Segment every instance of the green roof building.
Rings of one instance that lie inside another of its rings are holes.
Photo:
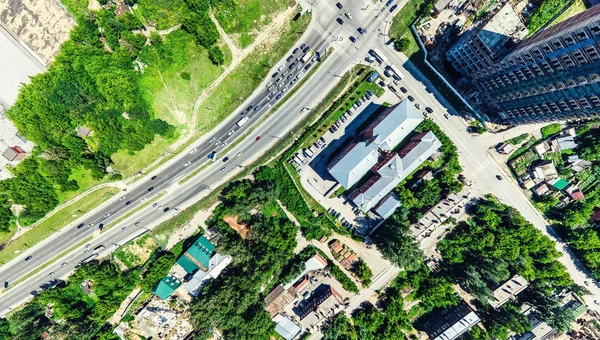
[[[561,190],[568,186],[568,182],[561,178],[558,178],[552,182],[551,185],[556,189],[560,191]]]
[[[208,271],[209,267],[210,260],[215,250],[215,246],[204,236],[200,236],[194,243],[177,261],[177,262],[188,274],[192,274],[199,269],[204,271]]]
[[[153,292],[154,294],[163,300],[167,299],[175,290],[181,286],[182,281],[169,274],[168,274],[154,287]]]

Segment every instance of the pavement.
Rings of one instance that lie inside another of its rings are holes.
[[[91,250],[102,244],[106,248],[98,255],[103,256],[115,250],[120,245],[144,233],[183,210],[235,175],[244,167],[274,146],[287,132],[303,118],[300,111],[317,105],[346,72],[367,55],[368,45],[353,45],[345,37],[355,34],[359,19],[366,19],[362,26],[368,32],[358,38],[367,41],[375,36],[379,22],[391,14],[387,11],[381,14],[364,11],[355,14],[353,20],[347,20],[343,26],[334,21],[343,11],[337,9],[333,3],[320,2],[313,5],[313,20],[298,44],[306,43],[317,53],[324,55],[329,47],[334,48],[321,67],[275,112],[265,119],[267,111],[278,101],[275,96],[286,87],[292,91],[292,81],[299,72],[306,72],[303,67],[297,70],[299,51],[289,63],[284,60],[274,66],[270,74],[287,70],[292,76],[287,75],[276,84],[283,83],[273,95],[266,87],[269,82],[275,83],[279,77],[268,76],[249,98],[232,115],[209,134],[200,138],[197,142],[153,172],[139,175],[144,177],[128,186],[123,193],[124,198],[116,197],[100,206],[47,239],[33,246],[8,263],[0,267],[0,282],[9,282],[10,288],[0,295],[0,317],[30,299],[43,287],[48,287],[67,277],[81,261],[91,255],[83,246],[90,237],[96,236],[89,242]],[[226,155],[218,155],[218,160],[212,162],[207,156],[215,151],[219,151],[240,140]],[[361,8],[370,4],[369,0],[349,0],[344,2],[348,8]],[[182,184],[178,182],[202,166],[202,171]],[[116,224],[100,233],[95,230],[100,225]],[[248,121],[240,127],[237,123],[244,117],[248,117]],[[157,203],[163,208],[153,207],[145,202]],[[245,135],[252,127],[253,133]],[[230,158],[227,162],[223,162],[224,157]],[[295,62],[293,70],[288,67]],[[277,71],[282,64],[285,69]],[[77,229],[82,222],[85,226]],[[161,192],[161,198],[155,198]]]
[[[90,250],[102,244],[106,247],[99,256],[107,255],[122,244],[142,233],[150,232],[152,228],[183,210],[235,175],[244,167],[274,146],[288,131],[302,119],[301,109],[314,107],[340,79],[343,74],[366,57],[369,49],[376,46],[382,50],[387,60],[405,67],[406,75],[399,86],[406,87],[423,107],[428,106],[434,110],[432,117],[457,145],[460,161],[466,176],[473,181],[473,195],[492,193],[504,203],[515,207],[535,226],[557,242],[557,249],[565,254],[561,259],[576,283],[583,285],[588,276],[576,259],[565,247],[541,215],[522,194],[517,185],[504,173],[505,180],[499,181],[494,177],[501,172],[487,156],[487,149],[499,141],[532,129],[528,125],[509,131],[506,136],[486,134],[481,137],[471,136],[466,130],[466,122],[458,117],[442,118],[448,105],[435,89],[407,60],[405,55],[395,52],[386,44],[386,28],[392,16],[382,3],[373,4],[370,0],[343,0],[344,10],[337,9],[334,2],[321,1],[310,3],[313,11],[313,20],[298,44],[306,43],[322,55],[331,46],[334,50],[309,80],[274,113],[263,121],[266,111],[277,101],[266,87],[267,83],[278,79],[268,76],[250,97],[226,120],[218,127],[162,166],[126,188],[125,199],[114,198],[46,240],[30,248],[14,260],[0,267],[0,281],[8,282],[23,281],[0,294],[0,316],[32,298],[41,287],[47,287],[68,276],[81,261],[90,255],[82,245],[70,250],[93,235],[98,224],[120,221],[110,229],[103,231],[90,242]],[[222,143],[230,144],[242,141],[213,163],[207,156],[214,151],[222,150]],[[600,296],[600,290],[597,285],[586,286],[593,294],[584,297],[590,308],[600,310],[599,306],[593,304],[593,296]],[[137,210],[143,200],[154,202],[153,197],[164,191],[158,202],[166,211],[148,205]],[[250,105],[255,107],[243,115],[249,120],[240,127],[236,124]],[[178,182],[201,167],[202,171],[183,184]],[[270,71],[272,75],[284,63],[284,69],[291,65],[283,60]],[[350,20],[343,16],[344,11],[351,11],[354,17]],[[393,273],[373,282],[387,282]],[[290,90],[292,79],[281,79]],[[352,44],[348,38],[351,34],[359,40]],[[334,20],[342,16],[345,24],[341,25]],[[243,136],[251,127],[255,130],[249,136]],[[356,30],[359,26],[367,32],[361,35]],[[80,223],[85,223],[85,228],[75,228]],[[230,157],[230,161],[222,162],[224,156]],[[37,272],[33,271],[45,265],[49,265]],[[68,250],[67,255],[55,258]]]

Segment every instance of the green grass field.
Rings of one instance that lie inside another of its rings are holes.
[[[239,0],[235,2],[218,2],[213,8],[217,19],[227,34],[232,35],[235,40],[237,40],[239,46],[243,48],[248,46],[254,41],[255,37],[261,28],[271,23],[274,15],[290,6],[291,1],[273,0]]]
[[[399,39],[403,38],[409,40],[409,47],[403,52],[410,57],[411,55],[419,50],[418,45],[410,31],[410,25],[416,20],[420,13],[424,10],[426,1],[424,0],[409,0],[396,15],[393,20],[389,32],[390,38]]]
[[[581,0],[576,0],[569,6],[570,7],[566,10],[552,22],[549,26],[552,26],[557,24],[575,15],[583,12],[587,9],[585,3]]]
[[[101,203],[118,193],[121,190],[114,188],[101,188],[87,195],[80,200],[62,209],[35,227],[31,230],[26,232],[8,245],[0,251],[0,263],[4,264],[17,256],[21,252],[43,240],[55,232],[66,226],[76,218],[90,211]]]

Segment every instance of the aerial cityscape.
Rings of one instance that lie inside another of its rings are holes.
[[[0,11],[0,339],[64,339],[133,340],[152,339],[499,340],[600,339],[600,0],[1,0]]]

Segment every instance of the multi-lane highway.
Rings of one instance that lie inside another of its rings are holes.
[[[302,109],[314,107],[352,66],[367,56],[368,46],[367,41],[375,41],[378,27],[392,13],[379,11],[365,10],[354,13],[353,18],[340,25],[335,20],[347,11],[370,6],[370,1],[351,0],[342,1],[347,8],[341,10],[328,2],[313,3],[313,21],[297,45],[271,71],[269,75],[249,99],[244,102],[232,116],[211,133],[200,139],[192,146],[157,170],[149,174],[129,187],[125,192],[81,218],[55,235],[33,247],[14,260],[0,267],[0,281],[12,283],[19,280],[38,267],[46,265],[44,269],[0,295],[0,315],[29,299],[40,286],[57,279],[66,277],[78,263],[92,254],[95,247],[105,245],[104,253],[111,252],[123,243],[148,230],[190,205],[235,174],[243,167],[271,148],[288,131],[303,118]],[[303,43],[318,55],[323,55],[331,45],[335,50],[297,92],[286,99],[286,95],[311,70],[306,66],[316,67],[313,55],[301,60],[305,53],[300,47]],[[258,126],[254,123],[261,120],[271,107],[285,99],[285,103]],[[57,256],[88,239],[95,235],[87,249],[83,244],[68,255],[58,259]],[[253,133],[232,148],[225,154],[221,153],[241,137],[250,129],[255,129]],[[193,173],[201,166],[202,171],[180,185],[179,180]],[[98,232],[100,225],[114,224],[116,220],[120,220],[109,229]],[[355,45],[347,38],[352,34],[359,40]],[[218,158],[214,161],[207,157],[217,151]],[[362,35],[356,30],[360,27],[367,31]],[[246,123],[240,124],[242,118]],[[49,264],[50,259],[56,262]]]

